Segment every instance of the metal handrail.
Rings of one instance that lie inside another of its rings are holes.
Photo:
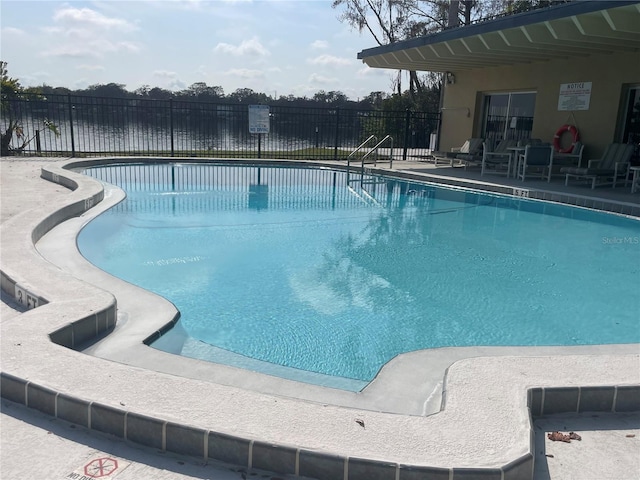
[[[373,140],[377,140],[377,138],[375,135],[371,135],[354,150],[348,155],[347,160],[347,166],[351,165],[350,164],[350,158],[356,153],[363,148],[368,143],[373,139]]]
[[[365,159],[374,152],[377,153],[378,148],[387,140],[391,140],[390,153],[389,162],[390,164],[389,168],[392,168],[393,154],[393,138],[391,135],[387,135],[368,152],[362,157],[362,167],[364,170]]]

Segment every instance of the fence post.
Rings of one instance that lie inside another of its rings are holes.
[[[410,121],[411,117],[411,110],[407,108],[405,118],[405,133],[404,137],[403,156],[402,155],[403,161],[407,161],[407,152],[409,140]]]
[[[174,157],[174,132],[173,111],[173,100],[171,97],[169,100],[170,126],[170,139],[171,153],[171,157]]]
[[[41,153],[41,143],[40,132],[39,130],[35,130],[36,149],[37,153]]]
[[[258,135],[258,159],[262,158],[261,157],[261,140],[262,134],[260,133],[256,134]]]
[[[336,126],[334,142],[334,161],[338,161],[338,151],[339,133],[340,113],[340,109],[338,106],[336,109]]]
[[[73,116],[73,106],[71,100],[71,94],[68,94],[68,99],[69,119],[70,127],[71,147],[72,157],[75,157],[75,143],[74,139]]]

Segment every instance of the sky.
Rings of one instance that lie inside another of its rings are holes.
[[[354,101],[374,91],[391,92],[391,77],[394,71],[369,68],[356,58],[358,52],[377,45],[367,30],[360,33],[339,20],[341,10],[331,8],[331,0],[144,0],[60,1],[0,0],[0,58],[7,62],[9,75],[20,80],[23,86],[47,85],[80,90],[94,84],[120,83],[130,92],[144,85],[172,90],[182,90],[197,82],[204,82],[209,86],[221,86],[227,96],[238,88],[249,88],[275,97],[291,95],[312,97],[318,91],[341,91]]]

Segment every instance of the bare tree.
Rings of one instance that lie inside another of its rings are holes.
[[[339,17],[341,21],[346,22],[353,28],[357,28],[359,32],[367,30],[379,46],[392,44],[403,38],[401,36],[402,29],[407,21],[407,12],[404,0],[334,0],[331,7],[344,9]],[[401,95],[401,72],[399,72],[394,80],[394,87]]]
[[[509,11],[509,6],[515,2],[539,2],[544,0],[372,0],[333,0],[331,7],[342,10],[338,20],[347,23],[360,32],[367,30],[379,46],[391,44],[399,41],[435,33],[446,29],[470,24],[481,17]],[[433,75],[420,78],[416,71],[408,71],[409,92],[412,97],[421,94],[425,85],[433,83]],[[402,95],[402,70],[393,77],[392,89]]]
[[[439,31],[451,25],[469,24],[472,20],[472,12],[479,7],[475,0],[399,0],[333,0],[332,7],[342,9],[339,19],[361,32],[365,30],[369,32],[377,44],[381,46]],[[409,91],[411,95],[422,93],[424,83],[415,71],[409,71]],[[398,94],[402,94],[402,74],[400,70],[393,80],[393,88]]]

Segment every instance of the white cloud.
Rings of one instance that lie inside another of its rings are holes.
[[[101,58],[107,53],[136,53],[140,51],[140,47],[134,43],[128,42],[113,42],[104,38],[96,38],[82,42],[81,41],[62,43],[42,52],[42,56],[75,57],[80,58],[84,57],[93,58]]]
[[[157,70],[153,72],[153,76],[162,79],[172,79],[177,78],[177,73],[172,71],[162,70]]]
[[[121,41],[116,44],[116,48],[120,51],[127,51],[131,53],[136,53],[140,52],[141,48],[142,47],[138,44],[134,42],[125,41]]]
[[[357,77],[372,77],[387,76],[392,72],[388,69],[372,68],[365,65],[356,72]]]
[[[338,57],[331,55],[327,54],[323,54],[315,58],[308,60],[309,63],[315,65],[329,66],[332,67],[343,66],[352,64],[351,60],[346,58]]]
[[[166,88],[170,90],[175,91],[184,90],[186,87],[186,83],[178,79],[175,79],[167,84]]]
[[[186,84],[178,78],[178,74],[173,71],[161,70],[157,70],[152,73],[154,78],[157,78],[160,83],[160,87],[169,89],[170,90],[181,90],[186,88]]]
[[[47,27],[41,27],[42,32],[46,34],[55,35],[61,35],[65,34],[65,30],[61,27],[49,26],[45,26]]]
[[[324,85],[331,84],[337,82],[337,78],[333,77],[327,77],[314,73],[310,75],[308,79],[309,83],[320,85]]]
[[[13,35],[18,36],[25,35],[25,31],[18,28],[10,27],[3,27],[1,31],[3,35]]]
[[[85,78],[77,78],[72,82],[72,86],[69,88],[80,89],[84,89],[88,87],[90,85],[94,84],[87,79]]]
[[[238,45],[234,45],[222,42],[217,44],[213,51],[229,54],[236,56],[249,56],[260,57],[269,56],[270,52],[261,44],[257,37],[252,37],[254,38],[242,42]]]
[[[30,74],[21,76],[20,83],[24,86],[33,86],[45,84],[49,82],[52,77],[50,73],[42,71],[37,71]]]
[[[256,70],[241,68],[237,69],[231,69],[223,73],[229,76],[234,76],[245,79],[260,78],[264,77],[264,72],[260,70]]]
[[[134,25],[120,18],[108,17],[97,11],[87,8],[79,9],[67,6],[54,12],[53,17],[55,25],[43,27],[41,31],[52,37],[44,42],[48,47],[42,52],[44,56],[102,58],[105,54],[136,53],[141,50],[141,45],[123,38],[123,35],[136,29]]]
[[[329,47],[329,43],[327,41],[321,40],[315,40],[315,41],[311,43],[310,47],[313,49],[325,49]]]
[[[124,31],[130,31],[135,29],[134,25],[127,21],[119,18],[108,17],[94,10],[87,8],[83,8],[79,9],[71,7],[65,7],[55,12],[53,19],[55,23],[72,24],[79,24],[83,26],[92,28],[113,29]]]

